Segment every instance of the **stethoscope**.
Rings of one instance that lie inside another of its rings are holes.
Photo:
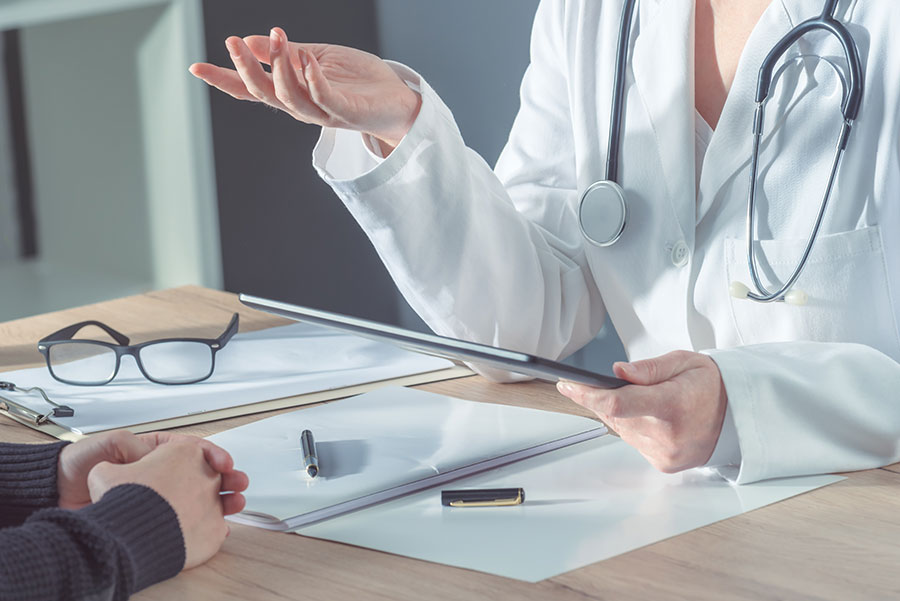
[[[848,30],[834,16],[838,0],[826,0],[822,14],[801,23],[786,34],[767,55],[759,71],[753,127],[753,147],[750,166],[750,182],[747,215],[747,260],[755,292],[742,282],[731,282],[729,289],[731,296],[762,302],[784,302],[801,305],[807,303],[807,296],[803,291],[792,288],[806,264],[822,223],[824,215],[861,101],[863,92],[862,67],[857,46]],[[755,212],[760,144],[764,127],[765,108],[773,81],[773,73],[777,63],[799,38],[814,30],[824,30],[838,39],[842,46],[849,66],[848,78],[839,72],[843,87],[842,113],[843,123],[824,197],[801,259],[792,274],[778,291],[770,291],[759,278],[753,241],[756,236]],[[606,179],[594,183],[585,190],[581,197],[578,213],[580,227],[585,238],[597,247],[609,247],[619,240],[626,226],[628,211],[624,190],[617,181],[623,120],[625,76],[628,47],[637,0],[625,0],[618,38],[607,159]]]

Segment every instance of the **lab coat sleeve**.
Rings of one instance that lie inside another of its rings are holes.
[[[719,366],[725,385],[740,447],[740,468],[719,468],[720,474],[742,484],[773,478],[874,468],[900,461],[900,401],[897,396],[900,385],[900,365],[887,356],[867,346],[845,343],[824,343],[805,341],[767,344],[706,351]]]
[[[409,133],[383,162],[372,158],[358,133],[325,128],[314,152],[314,164],[323,179],[330,184],[365,231],[408,303],[437,333],[551,357],[567,356],[588,342],[601,328],[606,312],[586,262],[575,214],[577,199],[574,148],[567,91],[562,23],[563,1],[545,0],[538,9],[532,40],[532,60],[521,86],[521,109],[495,171],[478,154],[466,147],[450,111],[426,82],[403,66],[393,66],[410,84],[421,88],[422,102],[420,113]],[[504,374],[491,371],[492,377],[503,378]]]

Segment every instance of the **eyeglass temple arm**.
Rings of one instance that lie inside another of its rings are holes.
[[[91,320],[82,322],[69,326],[51,334],[40,340],[40,342],[50,342],[62,340],[69,340],[73,338],[75,334],[83,328],[89,326],[95,326],[100,328],[113,338],[119,345],[125,346],[129,345],[129,338],[103,323],[98,321]]]
[[[216,340],[220,348],[225,346],[232,337],[238,332],[239,326],[239,313],[234,313],[230,322],[224,331]]]

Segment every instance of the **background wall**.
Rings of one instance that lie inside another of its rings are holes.
[[[6,74],[5,45],[4,40],[5,32],[0,31],[0,260],[17,258],[19,254],[19,223],[16,209],[15,180],[12,145],[8,116],[8,105],[6,83]]]
[[[502,149],[519,106],[518,91],[522,76],[529,62],[529,46],[531,26],[539,0],[455,0],[451,2],[412,0],[376,0],[379,46],[383,57],[403,62],[422,74],[452,110],[467,143],[493,165]]]
[[[0,280],[7,283],[0,295],[0,321],[191,283],[217,287],[222,286],[218,224],[207,90],[196,86],[186,72],[187,65],[204,58],[201,0],[105,0],[90,2],[30,0],[0,3],[8,107],[3,128],[9,135],[0,163],[13,166],[14,177],[4,177],[5,190],[13,183],[15,216],[3,223],[17,223],[20,252],[0,258]]]
[[[146,259],[150,243],[147,229],[123,226],[147,220],[148,189],[144,168],[144,140],[141,130],[141,98],[135,66],[138,50],[129,41],[144,38],[161,16],[161,8],[151,7],[125,13],[115,13],[38,25],[21,32],[22,54],[30,65],[40,65],[41,69],[24,69],[23,78],[35,206],[38,217],[41,255],[75,271],[88,266],[90,270],[113,277],[150,281],[151,265]],[[81,74],[84,63],[99,71],[119,75],[115,93],[97,93],[97,81]],[[86,39],[106,39],[106,45],[78,44]],[[59,48],[80,48],[79,52],[61,52]]]

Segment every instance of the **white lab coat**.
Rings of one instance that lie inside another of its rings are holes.
[[[693,2],[689,0],[641,0],[637,14],[627,84],[621,178],[629,203],[628,227],[614,247],[596,248],[583,241],[575,213],[581,191],[604,176],[614,59],[622,0],[544,0],[538,8],[532,42],[532,61],[522,84],[522,105],[506,147],[494,171],[463,142],[451,114],[431,88],[411,71],[396,67],[423,95],[422,111],[408,135],[384,162],[373,160],[357,133],[326,129],[314,153],[314,163],[365,230],[406,299],[436,332],[551,357],[566,356],[588,342],[610,317],[631,360],[654,357],[679,348],[708,352],[721,369],[740,448],[739,483],[782,476],[872,468],[900,460],[900,341],[896,317],[900,311],[900,4],[897,0],[841,0],[838,15],[856,37],[867,75],[863,104],[820,235],[797,287],[810,295],[809,305],[761,304],[732,298],[727,290],[732,279],[749,283],[744,235],[753,106],[758,68],[765,54],[792,26],[822,11],[824,0],[773,0],[747,42],[732,89],[707,152],[698,191],[694,163]],[[769,284],[787,276],[797,262],[821,202],[840,125],[840,83],[827,63],[800,58],[789,62],[769,104],[760,171],[759,210],[763,279]],[[804,39],[793,54],[843,57],[833,39],[817,34]]]

